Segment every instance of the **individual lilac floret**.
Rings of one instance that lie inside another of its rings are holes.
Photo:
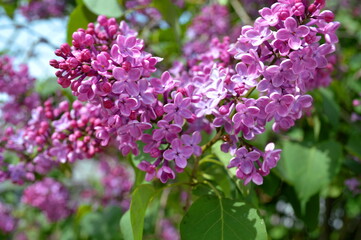
[[[164,117],[165,120],[170,121],[174,120],[175,123],[181,126],[183,125],[184,119],[188,119],[192,117],[192,113],[188,108],[191,102],[191,99],[187,98],[183,98],[182,94],[181,93],[177,93],[174,99],[174,103],[169,103],[164,106],[164,110],[167,114]]]
[[[293,17],[290,17],[285,20],[284,25],[285,25],[285,29],[281,29],[277,31],[276,38],[282,41],[288,41],[290,48],[294,50],[298,50],[300,47],[302,43],[301,37],[305,37],[309,34],[310,30],[307,26],[298,26],[297,22],[296,21]]]
[[[183,130],[182,129],[179,125],[175,124],[170,124],[166,121],[164,120],[160,120],[157,125],[158,125],[159,129],[155,129],[153,132],[153,139],[157,141],[161,141],[164,137],[168,142],[172,142],[173,139],[177,138],[178,134],[179,133]]]
[[[253,151],[250,152],[244,147],[239,148],[235,153],[236,157],[232,158],[229,165],[226,167],[230,168],[237,167],[236,176],[239,178],[244,180],[245,185],[252,181],[258,185],[262,184],[263,180],[262,177],[257,171],[255,167],[253,162],[258,161],[258,160],[261,156],[259,152],[253,150]]]
[[[174,139],[171,143],[171,148],[166,150],[163,154],[164,158],[169,161],[174,160],[177,167],[181,169],[184,169],[187,165],[187,159],[191,156],[193,152],[193,148],[190,146],[184,146],[181,140],[179,139]]]
[[[193,154],[197,156],[201,156],[202,152],[202,148],[197,144],[200,144],[201,140],[201,134],[197,131],[190,136],[191,135],[182,135],[181,140],[182,138],[183,143],[187,146],[189,146],[193,148]]]
[[[277,164],[280,159],[280,154],[282,150],[278,149],[275,149],[275,147],[274,143],[270,143],[266,145],[264,154],[263,155],[263,162],[261,168],[262,172],[263,171],[262,175],[268,175],[271,169],[277,166]]]

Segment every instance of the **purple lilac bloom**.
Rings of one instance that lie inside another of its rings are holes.
[[[0,225],[0,230],[5,233],[9,233],[15,230],[15,229],[17,225],[17,221],[12,215],[10,206],[5,205],[4,203],[0,202],[0,220],[1,218]]]
[[[71,213],[71,209],[69,205],[69,194],[66,188],[60,183],[50,178],[45,178],[45,179],[27,187],[24,191],[22,198],[22,200],[24,203],[39,209],[45,214],[49,221],[54,222],[58,221],[67,217]]]
[[[23,15],[30,21],[40,19],[44,19],[52,17],[61,17],[65,15],[66,0],[32,0],[27,3],[27,4],[20,7],[21,13]]]
[[[265,152],[256,149],[248,142],[265,131],[267,123],[273,121],[272,129],[276,131],[288,129],[312,107],[312,98],[306,94],[309,90],[329,84],[334,61],[331,54],[335,51],[335,32],[339,24],[333,21],[333,15],[328,12],[324,13],[320,11],[324,4],[318,3],[312,7],[305,6],[303,2],[281,0],[268,8],[260,10],[261,17],[251,26],[242,27],[237,41],[232,45],[228,36],[220,40],[211,35],[226,34],[228,23],[218,19],[214,13],[226,14],[224,7],[215,5],[203,11],[206,13],[195,19],[191,29],[195,35],[205,32],[207,44],[200,43],[190,36],[189,45],[183,50],[187,60],[185,64],[175,63],[173,68],[156,76],[156,64],[162,60],[144,51],[144,42],[136,37],[137,33],[123,22],[119,24],[113,19],[100,16],[95,24],[89,24],[87,29],[79,29],[73,36],[72,46],[64,44],[55,53],[61,60],[51,60],[51,65],[58,69],[57,75],[59,84],[66,88],[70,87],[74,95],[81,101],[86,101],[100,109],[100,122],[96,127],[96,135],[103,145],[115,142],[123,156],[129,153],[138,154],[140,150],[138,142],[145,143],[144,151],[150,155],[149,159],[140,163],[138,167],[147,173],[147,181],[155,177],[164,183],[175,178],[175,172],[182,172],[192,154],[200,155],[200,133],[203,131],[209,134],[216,129],[224,141],[220,150],[236,154],[230,166],[237,168],[237,175],[246,184],[252,181],[257,184],[261,184],[264,176],[278,163],[280,150],[274,148],[273,144],[267,145]],[[202,26],[197,19],[203,19]],[[201,30],[205,25],[207,31]],[[199,48],[199,52],[191,50]]]

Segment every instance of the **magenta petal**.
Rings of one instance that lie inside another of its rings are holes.
[[[250,128],[254,127],[254,119],[251,117],[245,117],[242,121],[246,126]]]
[[[227,168],[231,168],[236,167],[238,166],[240,162],[238,158],[232,158],[230,161],[229,166],[228,164]]]
[[[257,88],[258,91],[263,92],[267,90],[269,86],[269,80],[264,79],[258,83]]]
[[[125,88],[128,94],[132,96],[136,96],[139,95],[139,90],[138,85],[134,82],[127,82],[129,83],[125,84]]]
[[[285,24],[285,26],[288,30],[292,31],[296,30],[297,26],[298,26],[296,20],[292,17],[288,17],[285,21],[284,26]]]
[[[192,117],[192,112],[190,110],[186,109],[181,109],[179,112],[182,117],[188,119]]]
[[[243,163],[242,161],[240,168],[243,173],[247,175],[251,173],[252,173],[252,172],[254,168],[254,166],[252,162],[250,161],[244,161]]]
[[[242,63],[238,63],[236,66],[236,70],[238,74],[242,75],[246,75],[247,73],[247,67],[244,63],[240,62]]]
[[[165,71],[161,76],[162,83],[163,82],[167,82],[171,77],[169,72],[167,71]]]
[[[260,10],[259,9],[259,14],[263,17],[270,15],[272,15],[272,10],[269,8],[265,8],[267,7],[263,8]]]
[[[122,81],[126,80],[126,79],[128,75],[124,69],[119,67],[115,67],[113,70],[113,74],[114,78],[120,81],[124,80]]]
[[[190,146],[184,146],[182,150],[183,155],[188,158],[193,154],[193,148]]]
[[[304,69],[304,68],[300,61],[296,61],[293,63],[293,67],[292,69],[295,74],[297,74],[303,71]]]
[[[130,68],[129,74],[128,72],[129,78],[130,80],[134,80],[135,81],[139,79],[141,75],[141,71],[137,68],[132,68],[131,70]]]
[[[248,113],[253,114],[251,115],[255,115],[258,114],[260,110],[259,109],[259,108],[252,106],[247,109]]]
[[[251,151],[253,152],[250,152],[247,154],[247,158],[250,160],[255,161],[259,159],[260,157],[260,153],[255,151]]]
[[[284,41],[288,40],[292,35],[291,34],[288,30],[284,29],[280,29],[276,34],[276,38],[279,40]]]
[[[272,102],[268,104],[265,109],[266,113],[272,113],[276,111],[276,103],[274,102]]]
[[[110,51],[112,57],[114,58],[118,58],[120,54],[119,53],[119,49],[118,45],[114,44],[111,49],[111,53]]]
[[[252,180],[255,184],[259,185],[263,184],[263,177],[258,173],[253,173],[252,176]]]
[[[291,49],[296,50],[298,50],[300,47],[302,43],[301,39],[295,36],[292,36],[288,41],[288,43]]]
[[[112,92],[118,94],[122,93],[124,90],[124,84],[125,83],[121,82],[117,81],[119,82],[115,82],[112,87]]]
[[[164,137],[164,131],[161,129],[158,129],[154,130],[154,131],[152,135],[153,136],[152,138],[157,141],[161,141]]]
[[[202,138],[200,132],[198,131],[194,132],[192,135],[193,139],[193,143],[198,144],[200,143],[202,139],[200,138]]]
[[[185,134],[181,136],[181,138],[184,144],[187,144],[191,143],[191,137],[188,135]]]
[[[296,33],[298,36],[303,37],[307,36],[309,34],[310,30],[307,26],[301,26],[297,28]]]
[[[179,157],[181,156],[177,157],[176,156],[175,163],[176,165],[181,168],[185,168],[187,166],[187,162],[185,158],[183,157]]]
[[[288,104],[288,105],[294,102],[294,97],[292,95],[289,94],[282,96],[281,100],[283,102],[281,103]]]
[[[167,160],[173,160],[175,157],[175,151],[172,149],[168,149],[163,153],[163,157]]]
[[[237,155],[235,156],[242,157],[243,157],[247,155],[248,154],[248,150],[244,147],[241,147],[241,148],[237,150],[235,154]]]
[[[284,78],[282,77],[276,76],[278,77],[276,77],[272,79],[272,83],[274,87],[279,87],[283,84],[284,80]]]
[[[282,105],[284,106],[280,106],[277,108],[277,112],[280,116],[284,117],[288,115],[289,111],[289,107]]]
[[[259,34],[259,32],[255,30],[250,30],[248,31],[247,31],[245,35],[246,35],[246,37],[250,38],[254,38],[258,36]]]
[[[176,106],[180,106],[182,102],[182,101],[183,100],[182,93],[178,92],[175,97],[174,99],[174,103]]]
[[[150,163],[146,161],[141,161],[143,162],[139,163],[138,168],[143,171],[147,171],[149,167],[151,164]]]
[[[132,48],[136,43],[136,37],[132,36],[130,37],[128,37],[125,41],[125,47],[130,48]]]
[[[174,104],[170,103],[169,103],[167,104],[163,107],[163,108],[166,113],[173,112],[175,111],[175,107]]]
[[[307,61],[305,61],[303,62],[306,68],[311,69],[312,69],[316,68],[317,64],[317,63],[314,59],[310,58],[308,58]]]

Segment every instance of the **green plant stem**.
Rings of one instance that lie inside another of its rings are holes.
[[[245,10],[242,5],[238,0],[230,0],[230,2],[235,11],[240,18],[242,22],[246,25],[250,25],[253,22]]]
[[[222,197],[218,190],[217,191],[216,187],[212,186],[214,185],[212,184],[208,181],[204,180],[203,183],[209,186],[210,186],[210,187],[216,194],[219,199],[223,198]]]
[[[219,140],[220,140],[223,133],[223,128],[224,127],[220,128],[216,135],[206,144],[202,146],[202,151],[203,153],[207,150],[215,143]]]
[[[224,167],[224,164],[221,162],[216,160],[210,159],[202,159],[199,163],[199,165],[201,165],[205,163],[213,163],[221,166]]]

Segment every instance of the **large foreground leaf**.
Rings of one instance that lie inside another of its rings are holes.
[[[146,211],[147,208],[150,201],[154,195],[155,191],[152,185],[148,184],[143,184],[136,188],[133,193],[132,196],[131,204],[130,209],[130,216],[131,224],[133,231],[134,240],[142,240],[143,233],[144,219]]]
[[[96,20],[97,16],[87,9],[87,7],[83,4],[79,4],[73,11],[70,15],[68,22],[67,31],[67,41],[70,45],[72,42],[72,34],[80,28],[86,28],[88,24],[88,23],[92,22]]]
[[[108,17],[115,17],[117,18],[123,15],[123,11],[120,5],[117,0],[83,0],[84,4],[88,7],[89,10],[98,15],[104,15]]]
[[[214,196],[205,196],[198,199],[191,207],[182,220],[180,227],[181,236],[182,240],[200,240],[204,239],[209,240],[226,240],[230,239],[235,240],[242,240],[256,239],[258,240],[267,239],[267,235],[264,221],[262,219],[258,214],[256,209],[254,209],[242,202],[236,201],[230,199],[213,197]]]
[[[288,142],[285,142],[283,149],[282,156],[279,164],[279,168],[289,183],[294,186],[298,196],[302,203],[305,204],[309,198],[320,191],[329,184],[332,179],[337,173],[340,167],[340,161],[342,152],[342,148],[340,144],[334,141],[322,142],[317,148],[316,146],[310,147],[306,147],[300,144]]]

